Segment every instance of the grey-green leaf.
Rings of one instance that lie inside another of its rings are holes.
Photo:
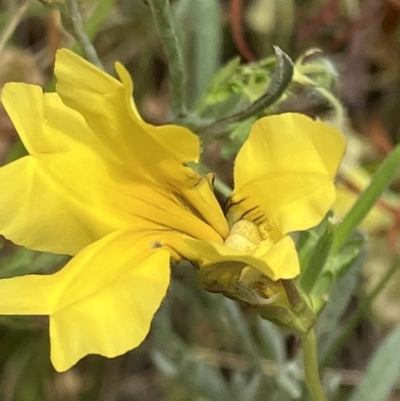
[[[396,383],[400,375],[400,359],[399,355],[400,343],[400,326],[397,326],[386,338],[376,351],[369,362],[365,376],[358,387],[354,391],[348,401],[385,401]]]

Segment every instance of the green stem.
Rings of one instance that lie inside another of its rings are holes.
[[[173,115],[173,119],[178,119],[183,118],[187,115],[186,102],[186,85],[187,81],[186,72],[181,49],[179,41],[175,31],[173,18],[170,5],[169,0],[148,0],[149,5],[154,19],[167,60],[170,78],[171,100],[171,110]]]
[[[88,36],[85,31],[83,21],[77,0],[65,0],[65,6],[61,8],[62,15],[67,22],[63,24],[70,32],[81,46],[83,50],[88,61],[95,65],[101,69],[105,69],[102,63],[98,57],[97,53]]]
[[[334,95],[324,88],[320,87],[316,87],[315,90],[328,100],[333,107],[335,111],[335,124],[338,129],[342,128],[345,119],[344,116],[344,112],[343,107],[340,102]]]
[[[328,401],[321,383],[319,375],[317,346],[315,334],[314,330],[310,329],[307,333],[301,335],[301,339],[303,348],[304,368],[305,374],[305,379],[306,385],[311,395],[313,401]]]
[[[217,177],[215,177],[214,184],[214,188],[226,199],[228,199],[232,193],[232,188],[227,184],[223,181]]]

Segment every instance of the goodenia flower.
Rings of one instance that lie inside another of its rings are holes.
[[[71,261],[57,273],[50,275],[29,275],[0,280],[0,314],[50,315],[51,360],[57,371],[65,371],[87,354],[98,354],[110,357],[120,355],[138,346],[147,335],[153,317],[166,293],[170,278],[169,260],[189,259],[201,270],[222,262],[229,272],[230,265],[253,268],[270,279],[292,278],[299,274],[297,254],[289,232],[306,229],[318,223],[330,208],[335,198],[333,179],[344,148],[343,138],[335,129],[297,114],[289,114],[262,119],[253,127],[248,140],[238,155],[235,168],[235,190],[231,198],[227,222],[213,193],[211,176],[203,177],[186,164],[199,160],[199,139],[187,129],[172,125],[155,127],[142,120],[132,100],[133,84],[126,70],[117,62],[118,81],[68,50],[60,50],[56,60],[57,93],[43,93],[40,87],[18,83],[7,84],[3,91],[2,101],[30,155],[0,168],[0,232],[15,243],[36,250],[73,255]],[[243,230],[243,226],[251,226],[250,232]]]

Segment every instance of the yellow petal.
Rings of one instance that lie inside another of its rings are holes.
[[[292,279],[300,274],[300,267],[298,259],[298,255],[292,237],[286,236],[274,244],[271,248],[267,248],[265,243],[268,241],[264,241],[252,252],[253,256],[265,261],[270,267],[273,273],[272,276],[268,276],[273,280],[284,279]]]
[[[42,88],[38,86],[21,83],[7,83],[2,90],[1,100],[29,154],[39,157],[44,157],[63,152],[73,150],[74,146],[91,148],[93,153],[99,154],[103,159],[114,163],[118,162],[114,155],[106,148],[100,142],[87,125],[82,116],[65,106],[56,93],[43,93]]]
[[[54,275],[27,275],[18,277],[4,279],[0,279],[0,315],[48,315],[53,312],[59,296],[58,288],[55,285],[55,280]]]
[[[59,272],[50,276],[31,275],[8,279],[0,280],[0,314],[50,314],[51,359],[56,370],[65,371],[87,354],[98,354],[110,357],[120,355],[138,346],[145,338],[149,330],[152,319],[166,293],[170,278],[169,254],[167,250],[149,248],[150,239],[130,232],[115,232],[82,250]]]
[[[208,182],[204,179],[194,187],[185,190],[191,198],[197,199],[202,208],[197,215],[181,201],[182,194],[178,200],[178,191],[174,194],[171,189],[145,181],[145,177],[131,172],[96,138],[80,115],[64,105],[56,94],[43,94],[41,88],[23,84],[8,84],[3,93],[3,102],[28,149],[34,157],[28,157],[0,169],[0,186],[6,190],[0,192],[0,221],[1,233],[16,243],[37,250],[68,254],[74,254],[87,245],[116,230],[136,227],[140,229],[175,229],[200,238],[218,241],[226,226],[225,220]],[[221,233],[217,234],[209,225],[209,219]],[[191,205],[192,209],[197,210],[195,205]]]
[[[182,127],[170,125],[155,127],[142,120],[132,99],[133,83],[128,73],[121,64],[117,63],[116,68],[122,82],[118,81],[70,51],[64,49],[57,52],[56,73],[58,79],[57,90],[65,103],[82,114],[99,139],[124,163],[131,172],[131,180],[144,183],[174,193],[184,199],[186,203],[202,220],[208,224],[223,237],[227,234],[228,227],[220,207],[207,180],[185,165],[185,163],[199,160],[199,139],[188,130]],[[191,235],[187,230],[182,230]]]
[[[292,231],[307,229],[319,223],[332,205],[335,198],[333,179],[344,151],[345,144],[341,133],[326,124],[314,121],[300,114],[285,114],[261,118],[253,125],[248,139],[240,150],[236,159],[234,175],[235,179],[235,189],[232,195],[228,218],[233,221],[244,218],[260,223],[270,218],[283,234]]]
[[[79,112],[99,139],[121,159],[131,171],[149,181],[153,180],[156,184],[167,185],[181,184],[195,185],[201,178],[184,164],[190,161],[197,161],[199,157],[199,139],[187,129],[177,126],[163,126],[158,128],[145,123],[138,116],[136,107],[132,107],[131,94],[132,84],[126,73],[122,73],[125,85],[94,66],[69,50],[63,49],[57,53],[55,72],[58,80],[57,91],[65,104]],[[121,65],[117,65],[119,72],[123,71]]]
[[[191,210],[201,218],[201,220],[205,222],[217,232],[223,240],[227,237],[229,230],[228,224],[226,219],[216,197],[215,196],[212,184],[212,176],[210,175],[203,179],[193,188],[181,188],[180,191],[184,199],[184,203],[188,204]],[[205,239],[204,236],[199,237],[199,230],[196,235],[194,232],[191,236],[201,239]],[[209,240],[216,241],[216,239],[212,239],[208,236]],[[203,233],[205,230],[203,227]]]
[[[43,94],[41,88],[32,85],[18,84],[7,84],[3,92],[3,103],[29,152],[36,157],[27,157],[0,169],[0,184],[3,189],[0,193],[0,225],[2,234],[16,243],[33,249],[57,253],[74,254],[88,244],[117,229],[126,227],[129,214],[118,206],[118,202],[123,203],[123,188],[121,182],[126,173],[118,161],[96,138],[89,129],[81,116],[64,105],[56,94]]]
[[[1,94],[1,99],[2,103],[13,123],[23,143],[30,154],[34,155],[44,151],[49,152],[56,152],[60,147],[51,135],[45,137],[49,132],[44,133],[43,127],[45,111],[44,113],[43,91],[39,86],[22,83],[7,83],[4,87]],[[39,139],[38,133],[43,133]]]
[[[61,294],[57,304],[58,309],[50,318],[51,360],[58,371],[65,371],[87,354],[98,354],[109,357],[120,355],[138,346],[144,339],[148,333],[152,319],[167,291],[170,276],[169,259],[169,252],[162,249],[152,250],[148,245],[149,239],[131,232],[117,232],[91,245],[75,256],[69,264],[56,275]]]
[[[326,174],[332,179],[335,174],[344,152],[345,146],[343,135],[332,127],[319,121],[314,121],[304,115],[292,113],[270,116],[259,119],[252,127],[248,139],[241,149],[236,159],[235,170],[235,185],[240,187],[258,177],[278,172],[302,172]]]
[[[336,192],[334,184],[323,175],[280,173],[273,176],[261,177],[235,191],[230,200],[231,204],[228,215],[230,220],[236,221],[245,218],[253,221],[261,226],[276,228],[284,235],[291,232],[309,229],[319,223],[331,207],[336,198]]]
[[[2,234],[16,243],[32,249],[65,254],[74,254],[92,242],[115,230],[129,227],[129,218],[132,212],[128,208],[130,197],[121,181],[123,174],[119,169],[112,170],[90,150],[76,145],[73,151],[61,153],[50,153],[43,158],[29,156],[12,163],[0,169],[0,186],[5,189],[0,192],[0,225]]]
[[[135,184],[116,170],[108,170],[101,160],[90,154],[81,158],[79,152],[70,152],[53,158],[51,163],[29,156],[12,163],[0,169],[0,186],[8,190],[0,191],[0,225],[2,234],[16,243],[36,250],[73,255],[89,244],[117,229],[133,229],[144,232],[174,230],[202,239],[221,242],[222,238],[217,232],[188,208],[181,204],[179,199],[158,189],[141,184]],[[84,164],[88,164],[86,169],[80,168]]]
[[[127,215],[127,221],[132,228],[145,233],[159,231],[159,232],[172,231],[184,233],[196,238],[218,242],[222,242],[223,240],[220,234],[216,232],[214,227],[210,226],[207,221],[184,197],[177,192],[169,192],[162,188],[131,181],[129,186],[128,182],[125,189],[126,197],[126,201],[120,200],[120,206]],[[220,210],[222,222],[227,225]],[[193,191],[195,196],[198,189],[194,187]]]
[[[262,241],[251,254],[239,251],[222,244],[196,240],[188,238],[186,240],[187,248],[182,252],[187,259],[197,262],[200,267],[204,265],[210,265],[224,262],[241,263],[255,268],[273,280],[294,278],[300,273],[300,269],[296,250],[293,241],[289,236],[286,236],[276,243],[268,240]]]
[[[74,254],[105,232],[109,224],[102,221],[103,215],[96,213],[100,206],[95,203],[95,210],[90,210],[90,197],[85,205],[83,201],[81,205],[71,203],[72,194],[63,194],[59,182],[43,168],[43,164],[38,159],[29,156],[12,163],[0,169],[0,186],[5,189],[0,192],[0,220],[1,234],[15,243],[36,250],[65,254]]]
[[[320,121],[313,121],[304,116],[300,115],[300,118],[304,120],[304,130],[307,130],[309,136],[316,150],[320,156],[331,179],[335,177],[340,163],[345,152],[346,144],[343,134],[333,127]]]

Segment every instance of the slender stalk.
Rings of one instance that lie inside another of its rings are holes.
[[[98,56],[96,51],[94,47],[90,41],[88,36],[85,31],[82,17],[77,0],[65,0],[65,8],[62,8],[62,14],[64,18],[68,21],[65,26],[70,32],[81,46],[83,50],[88,61],[100,68],[104,70],[104,67]]]
[[[1,33],[0,36],[0,55],[2,52],[6,44],[13,34],[15,30],[25,14],[32,0],[27,0],[17,7],[7,25]]]
[[[214,181],[214,187],[226,200],[232,193],[232,188],[223,181],[217,177],[216,177]]]
[[[181,49],[179,41],[174,27],[174,23],[169,0],[148,0],[149,5],[156,25],[167,61],[169,70],[171,97],[171,109],[174,119],[184,118],[187,114],[186,103],[186,85],[187,81],[186,72]]]
[[[343,126],[345,120],[343,107],[338,99],[330,92],[324,88],[320,87],[318,87],[314,89],[318,92],[329,101],[335,110],[335,124],[340,130]]]
[[[233,39],[236,47],[241,55],[248,61],[255,61],[258,59],[249,48],[246,42],[245,37],[242,18],[243,14],[243,0],[231,0],[230,5],[230,21]]]
[[[321,383],[319,375],[318,364],[317,344],[314,330],[310,329],[307,333],[301,335],[301,339],[303,348],[304,368],[306,385],[311,395],[313,401],[328,401]]]

